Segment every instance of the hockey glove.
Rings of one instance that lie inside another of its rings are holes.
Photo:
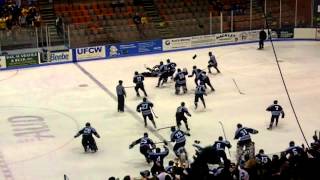
[[[129,146],[129,149],[132,149],[133,147],[133,145],[131,143]]]
[[[282,118],[286,117],[285,116],[283,112],[282,114]]]

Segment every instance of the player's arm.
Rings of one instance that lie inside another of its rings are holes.
[[[246,128],[246,130],[250,133],[255,134],[259,133],[257,132],[259,131],[251,128]]]
[[[141,112],[140,107],[141,109],[141,104],[139,104],[136,109],[136,111],[140,113]]]
[[[169,150],[167,146],[166,145],[163,146],[164,148],[163,154],[165,158],[169,153]]]
[[[226,141],[224,142],[226,147],[230,149],[232,146],[229,141]]]
[[[130,144],[129,147],[129,149],[133,148],[133,147],[141,142],[141,138],[138,139]]]
[[[75,138],[79,137],[82,133],[83,135],[84,129],[84,128],[78,132],[74,137]]]

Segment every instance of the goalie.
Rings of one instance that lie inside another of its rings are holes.
[[[250,158],[254,158],[255,156],[255,146],[251,139],[250,134],[256,134],[259,132],[256,130],[251,128],[243,127],[242,124],[237,124],[237,130],[236,130],[234,139],[237,140],[238,138],[237,149],[237,159],[239,163],[240,161],[245,154],[248,154]]]

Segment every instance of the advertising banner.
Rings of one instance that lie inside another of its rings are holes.
[[[106,47],[107,53],[107,57],[112,57],[127,56],[145,54],[155,52],[162,52],[162,41],[160,40],[151,40],[153,41],[137,42],[122,44],[118,44],[110,45]]]
[[[216,44],[229,43],[233,43],[238,42],[239,39],[238,38],[237,33],[225,33],[221,34],[216,34],[215,39]]]
[[[200,36],[193,36],[191,39],[191,48],[198,47],[210,46],[215,44],[215,35],[204,35]]]
[[[5,56],[0,56],[0,69],[5,69],[6,67],[6,61]]]
[[[81,60],[98,59],[106,58],[106,51],[105,46],[96,46],[94,47],[89,47],[79,48],[75,49],[76,60],[81,61]]]
[[[189,37],[185,37],[181,38],[167,39],[165,39],[163,41],[163,51],[175,50],[182,49],[191,48],[191,39],[193,38]]]
[[[50,52],[43,52],[42,58],[41,58],[40,62],[41,64],[48,63],[50,63],[65,62],[70,61],[70,63],[73,59],[72,52],[72,50],[68,50],[66,51]]]
[[[37,52],[33,52],[31,53],[25,53],[21,54],[7,55],[6,58],[6,66],[9,67],[25,66],[39,64],[39,53]]]
[[[255,30],[251,31],[247,31],[237,32],[238,41],[240,42],[247,41],[254,41],[259,40],[259,36],[260,30]]]

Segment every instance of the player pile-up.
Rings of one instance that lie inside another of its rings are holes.
[[[134,73],[133,81],[135,84],[134,88],[137,96],[140,96],[139,89],[143,92],[145,97],[141,103],[137,105],[136,111],[142,114],[145,127],[147,127],[147,118],[151,121],[156,130],[171,128],[171,137],[169,142],[174,143],[173,150],[176,156],[176,160],[183,166],[189,166],[189,161],[187,152],[185,148],[186,140],[186,136],[190,136],[188,123],[185,115],[192,117],[183,101],[177,109],[176,114],[176,126],[172,126],[158,129],[153,116],[157,117],[152,109],[153,103],[147,99],[147,93],[144,87],[144,77],[159,77],[158,83],[156,87],[160,87],[167,82],[169,77],[175,82],[175,94],[186,93],[188,90],[186,80],[186,76],[191,77],[195,76],[194,82],[196,86],[195,91],[195,98],[194,102],[196,110],[198,107],[198,100],[201,100],[204,107],[206,109],[205,99],[207,86],[210,87],[211,91],[215,91],[205,71],[194,66],[191,74],[189,76],[186,68],[181,69],[177,67],[176,63],[172,62],[168,59],[165,65],[161,60],[160,64],[151,68],[145,67],[151,72],[144,72],[140,74],[137,72]],[[153,175],[158,174],[163,168],[163,161],[169,152],[167,145],[168,141],[159,142],[155,142],[149,138],[146,132],[142,137],[133,142],[129,146],[130,149],[139,144],[141,153],[145,158],[148,163],[153,162],[153,167],[150,169]],[[238,123],[234,139],[238,139],[236,160],[239,162],[246,157],[258,159],[262,164],[271,159],[264,155],[264,150],[260,150],[258,155],[255,156],[255,146],[251,139],[250,134],[255,134],[259,132],[251,128],[244,127]],[[83,135],[82,144],[84,148],[85,152],[96,152],[98,149],[92,134],[100,138],[96,130],[87,123],[85,128],[81,129],[75,137]],[[216,142],[208,148],[214,151],[218,165],[227,161],[227,157],[225,151],[226,148],[231,148],[231,144],[227,139],[220,136]],[[284,118],[284,111],[275,99],[274,103],[265,110],[272,112],[271,121],[268,129],[272,129],[273,123],[277,126],[279,117]],[[124,112],[124,98],[126,95],[121,79],[116,89],[118,97],[118,112]],[[212,73],[210,68],[215,68],[218,74],[220,73],[215,56],[209,51],[208,73]],[[201,153],[205,148],[199,145],[200,141],[196,141],[193,145],[196,149],[196,155],[192,157],[196,160]],[[301,148],[294,145],[294,142],[291,142],[287,153],[300,152]],[[156,147],[156,144],[164,143],[164,151]],[[180,130],[181,121],[183,121],[187,131]],[[223,124],[220,122],[222,128],[224,133]],[[196,59],[196,55],[192,58]],[[229,155],[231,155],[229,150]]]

